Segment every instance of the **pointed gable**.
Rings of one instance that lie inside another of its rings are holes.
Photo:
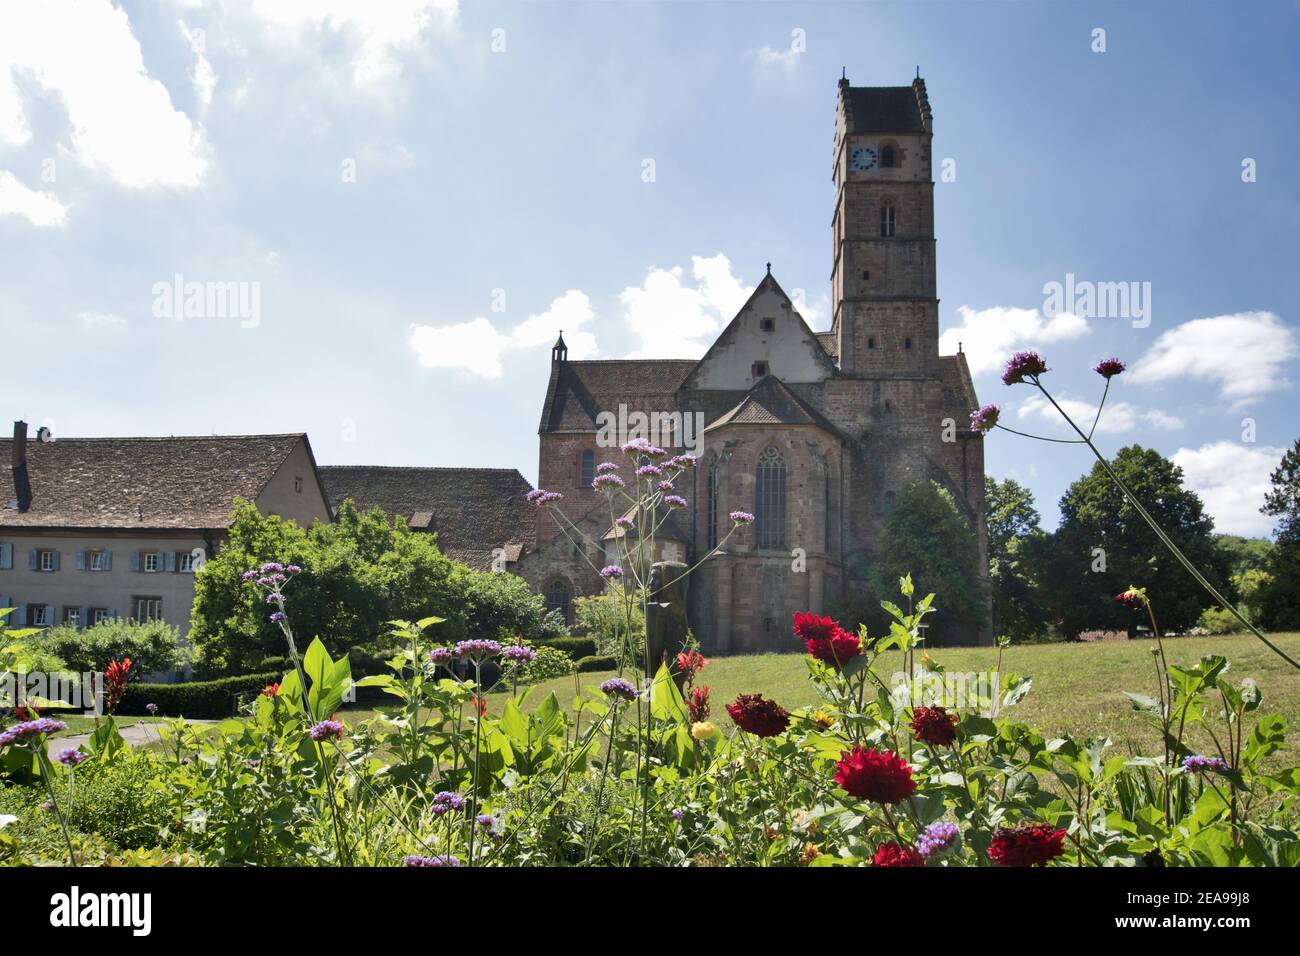
[[[794,383],[822,382],[835,374],[835,363],[769,271],[740,310],[683,383],[683,388],[705,390],[749,390],[756,380],[755,363],[762,363],[766,374]]]
[[[738,404],[720,416],[706,427],[705,434],[728,425],[812,425],[837,437],[844,437],[842,432],[822,414],[800,398],[782,382],[773,376],[768,376],[753,387]]]

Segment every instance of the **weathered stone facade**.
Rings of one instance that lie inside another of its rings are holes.
[[[821,611],[862,588],[886,512],[898,488],[912,480],[935,479],[951,491],[980,540],[981,574],[986,570],[982,437],[969,429],[969,414],[978,404],[964,355],[939,355],[931,153],[932,115],[924,82],[918,78],[910,87],[856,88],[841,79],[836,115],[831,330],[814,334],[770,272],[702,359],[695,361],[569,361],[562,337],[556,344],[540,428],[539,487],[564,493],[563,510],[587,539],[600,543],[611,527],[608,502],[589,485],[596,464],[619,457],[600,425],[603,416],[624,421],[630,412],[681,416],[660,443],[699,455],[692,488],[677,488],[691,505],[677,515],[676,532],[660,549],[662,557],[700,561],[729,526],[728,512],[781,509],[780,533],[760,542],[758,526],[744,527],[694,573],[690,590],[690,623],[708,653],[790,648],[790,614],[800,610]],[[583,547],[542,509],[535,552],[522,557],[518,571],[559,605],[566,594],[596,593],[602,585],[596,571],[615,551]],[[756,500],[760,467],[777,468],[785,492],[778,500]],[[947,638],[962,643],[989,642],[988,629]]]

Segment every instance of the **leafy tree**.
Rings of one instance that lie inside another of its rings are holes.
[[[1179,630],[1193,626],[1208,602],[1202,588],[1168,552],[1097,462],[1088,473],[1073,483],[1060,501],[1062,521],[1041,555],[1044,580],[1052,583],[1042,594],[1061,631],[1071,638],[1088,629],[1133,631],[1143,620],[1113,600],[1115,595],[1131,586],[1148,588],[1162,629]],[[1214,542],[1212,521],[1198,496],[1182,486],[1182,469],[1153,450],[1134,445],[1121,449],[1110,464],[1177,545],[1217,588],[1225,587],[1232,559]]]
[[[987,589],[978,572],[979,552],[975,533],[947,491],[932,481],[909,482],[900,489],[887,514],[868,579],[867,591],[872,607],[863,617],[872,633],[881,634],[887,629],[887,619],[878,606],[881,599],[895,599],[899,579],[911,572],[917,595],[935,592],[937,612],[930,617],[933,622],[930,639],[934,643],[970,641],[978,630],[987,626]]]
[[[435,615],[447,619],[436,627],[438,640],[457,640],[469,635],[497,638],[506,630],[528,634],[537,626],[543,608],[522,580],[512,575],[479,573],[450,560],[438,550],[434,536],[413,532],[378,509],[362,513],[349,500],[342,503],[335,523],[318,523],[307,529],[273,515],[263,517],[249,501],[237,501],[227,542],[196,576],[190,638],[199,653],[198,671],[205,676],[254,671],[265,658],[286,654],[284,639],[257,590],[240,578],[245,571],[270,561],[300,565],[304,570],[288,588],[290,617],[302,651],[313,637],[319,637],[334,655],[357,646],[382,651],[390,620],[416,620]]]
[[[1295,539],[1300,539],[1300,438],[1293,445],[1284,455],[1281,462],[1271,475],[1271,489],[1266,495],[1262,512],[1279,519],[1275,534],[1279,541]]]
[[[1265,565],[1271,578],[1260,587],[1257,598],[1260,626],[1273,630],[1300,630],[1300,440],[1297,440],[1271,475],[1271,487],[1261,511],[1278,519],[1275,545]]]
[[[1215,534],[1216,545],[1228,554],[1231,564],[1231,569],[1234,576],[1250,571],[1266,568],[1269,555],[1273,548],[1273,543],[1266,538],[1246,537],[1228,534]]]
[[[994,633],[1022,641],[1038,638],[1048,630],[1048,614],[1038,594],[1032,570],[1034,563],[1034,545],[1045,536],[1039,527],[1040,517],[1029,489],[1012,479],[998,480],[985,476],[985,516],[988,538],[988,549]]]

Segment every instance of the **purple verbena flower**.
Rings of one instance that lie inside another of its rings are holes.
[[[1093,369],[1097,374],[1101,375],[1108,380],[1126,370],[1126,364],[1117,358],[1112,357],[1099,362]]]
[[[250,570],[245,572],[241,576],[242,580],[246,582],[251,581],[259,577],[260,577],[260,572],[256,570]]]
[[[688,454],[684,454],[671,458],[664,462],[664,466],[668,468],[675,468],[684,469],[693,467],[699,462],[695,455]]]
[[[987,404],[970,413],[970,425],[973,430],[983,433],[990,431],[997,424],[1000,414],[1000,409],[997,405]]]
[[[754,515],[750,513],[742,511],[731,511],[729,517],[737,524],[750,524],[754,522]]]
[[[456,643],[454,650],[458,657],[475,660],[481,660],[495,657],[501,654],[502,648],[499,642],[488,639],[472,639]]]
[[[616,525],[630,531],[635,527],[635,520],[629,517],[620,517],[615,520]]]
[[[19,723],[10,727],[0,734],[0,747],[8,746],[15,743],[25,743],[36,737],[61,732],[67,729],[67,723],[49,718],[43,717],[35,720]]]
[[[547,491],[542,489],[536,489],[525,496],[527,501],[539,507],[543,507],[554,501],[562,500],[563,493]]]
[[[644,455],[653,458],[660,458],[666,454],[665,450],[652,444],[646,438],[636,438],[622,445],[621,449],[625,455],[636,458]]]
[[[537,653],[532,649],[516,643],[505,648],[502,655],[505,660],[512,661],[518,663],[533,663],[537,658]]]
[[[1005,385],[1011,385],[1024,382],[1026,378],[1034,379],[1049,370],[1045,363],[1036,351],[1027,350],[1014,353],[1006,364],[1002,378]]]
[[[671,811],[671,818],[677,821],[679,821],[683,819],[685,815],[685,811],[680,808],[676,808]]]
[[[675,495],[666,495],[663,500],[663,503],[671,507],[687,507],[688,502],[683,496],[673,494]]]
[[[593,489],[599,491],[607,490],[612,492],[615,489],[626,487],[623,479],[615,474],[600,474],[595,477],[591,484]]]
[[[658,476],[662,474],[663,470],[659,466],[652,464],[647,464],[639,467],[636,472],[638,476],[643,477]]]
[[[145,708],[151,716],[156,715],[159,708],[156,703],[148,703]]]
[[[597,466],[596,471],[597,475],[602,475],[616,473],[619,467],[616,463],[610,462],[602,462]]]
[[[455,656],[453,650],[448,647],[435,647],[429,652],[428,657],[429,661],[434,665],[445,666],[449,665]]]
[[[624,573],[623,569],[617,565],[609,565],[602,568],[599,573],[601,577],[607,580],[621,578]]]
[[[425,856],[412,854],[404,857],[404,866],[413,868],[428,867],[436,868],[447,867],[460,867],[460,860],[453,855]]]
[[[1185,757],[1182,763],[1183,768],[1190,772],[1200,773],[1208,771],[1219,772],[1225,772],[1229,770],[1228,764],[1221,757],[1212,757],[1195,754]]]
[[[623,678],[611,678],[600,685],[601,692],[608,696],[621,698],[625,700],[634,700],[638,695],[637,689],[633,683]]]
[[[917,851],[924,857],[928,857],[935,853],[948,849],[955,843],[960,831],[957,824],[949,821],[937,821],[927,826],[916,845]]]
[[[310,729],[309,733],[313,741],[320,741],[331,738],[337,740],[342,739],[345,733],[344,725],[336,720],[330,719],[319,722]]]
[[[675,487],[672,481],[666,480],[662,480],[656,484],[656,490],[663,492],[668,492],[673,491]]]
[[[452,810],[459,810],[463,808],[465,803],[463,795],[456,791],[441,791],[436,794],[434,798],[434,805],[435,809],[439,806]]]
[[[281,611],[276,611],[270,615],[269,620],[273,623],[281,623],[287,620],[287,615]]]
[[[61,751],[56,755],[55,759],[66,766],[70,767],[74,767],[86,759],[88,755],[76,748],[68,748]]]

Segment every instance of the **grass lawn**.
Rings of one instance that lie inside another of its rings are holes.
[[[1149,651],[1154,641],[1138,640],[1072,644],[1025,645],[1003,651],[1002,671],[1030,677],[1034,685],[1022,702],[1004,713],[1050,737],[1068,733],[1079,738],[1109,734],[1118,754],[1133,746],[1148,754],[1159,754],[1159,732],[1132,708],[1124,690],[1153,695],[1155,675]],[[1292,735],[1274,760],[1276,766],[1300,765],[1300,674],[1250,634],[1220,637],[1166,639],[1166,653],[1171,664],[1191,664],[1207,653],[1223,654],[1230,660],[1229,677],[1235,685],[1248,676],[1256,680],[1263,694],[1262,710],[1280,712],[1292,726]],[[763,693],[790,709],[812,705],[819,701],[802,655],[792,653],[714,658],[696,681],[712,688],[712,719],[725,731],[732,727],[724,706],[740,693]],[[595,687],[613,672],[595,672],[540,683],[529,692],[526,708],[534,707],[552,690],[567,708],[579,688]],[[931,649],[931,658],[951,672],[976,671],[995,666],[997,651],[992,648]],[[1293,658],[1300,658],[1300,633],[1269,637]],[[875,666],[889,684],[889,675],[901,667],[901,654],[888,651]],[[488,697],[495,712],[506,694],[499,692]]]

